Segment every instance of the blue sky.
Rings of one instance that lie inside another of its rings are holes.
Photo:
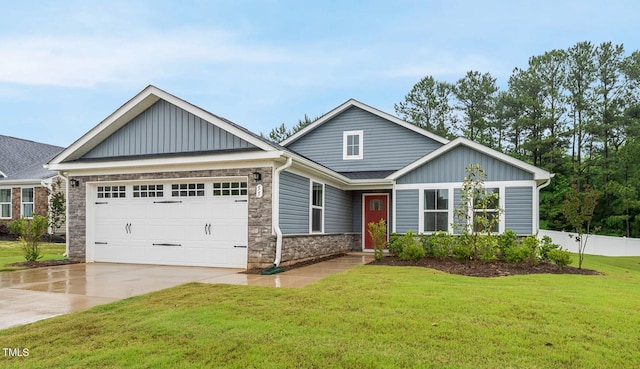
[[[210,112],[231,120],[257,133],[266,132],[283,122],[290,127],[306,114],[313,118],[353,98],[394,115],[393,108],[420,78],[431,74],[438,80],[454,82],[470,70],[491,73],[504,88],[513,68],[526,66],[529,57],[554,49],[565,49],[580,41],[624,43],[627,54],[640,49],[640,6],[637,0],[619,1],[444,1],[244,1],[20,1],[0,0],[0,134],[63,146],[70,144],[151,83]]]

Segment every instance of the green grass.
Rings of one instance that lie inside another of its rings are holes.
[[[2,368],[634,368],[640,368],[640,257],[615,258],[585,256],[585,267],[606,273],[598,276],[564,275],[528,275],[485,279],[452,275],[428,269],[403,267],[361,266],[300,289],[284,289],[225,285],[189,284],[0,332],[0,347],[28,348],[29,357],[13,358],[0,357]]]
[[[24,269],[23,267],[19,267],[9,266],[9,264],[25,261],[22,245],[20,241],[0,241],[0,272],[5,271],[10,271]],[[41,242],[42,258],[38,260],[55,260],[64,259],[65,244],[55,243],[47,243]]]

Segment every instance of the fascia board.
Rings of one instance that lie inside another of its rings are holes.
[[[236,162],[241,161],[274,160],[280,157],[283,152],[274,150],[266,152],[239,153],[195,156],[191,156],[152,158],[133,160],[103,161],[69,162],[70,163],[49,164],[49,170],[62,171],[97,170],[111,168],[157,167],[187,165],[194,165],[206,163]]]

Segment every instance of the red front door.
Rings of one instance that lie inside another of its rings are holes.
[[[363,228],[364,240],[364,249],[373,249],[373,245],[371,237],[368,230],[368,224],[372,222],[378,223],[383,218],[387,224],[387,236],[388,234],[388,201],[389,199],[387,194],[363,194],[364,220]]]

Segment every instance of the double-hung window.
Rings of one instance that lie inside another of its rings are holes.
[[[357,131],[343,131],[343,160],[354,160],[363,159],[363,130]]]
[[[311,232],[321,233],[324,232],[324,184],[312,181],[311,192]]]
[[[0,218],[11,218],[12,215],[11,212],[12,207],[11,188],[0,188]]]
[[[22,188],[21,195],[21,200],[22,216],[29,218],[33,218],[34,206],[34,190],[33,186],[28,188]]]
[[[448,231],[449,217],[449,189],[428,189],[424,191],[424,232]]]
[[[473,204],[474,204],[473,211],[473,226],[475,231],[480,232],[486,231],[488,230],[493,233],[499,233],[499,195],[500,193],[499,188],[489,188],[485,190],[485,197],[478,199],[474,199]]]

